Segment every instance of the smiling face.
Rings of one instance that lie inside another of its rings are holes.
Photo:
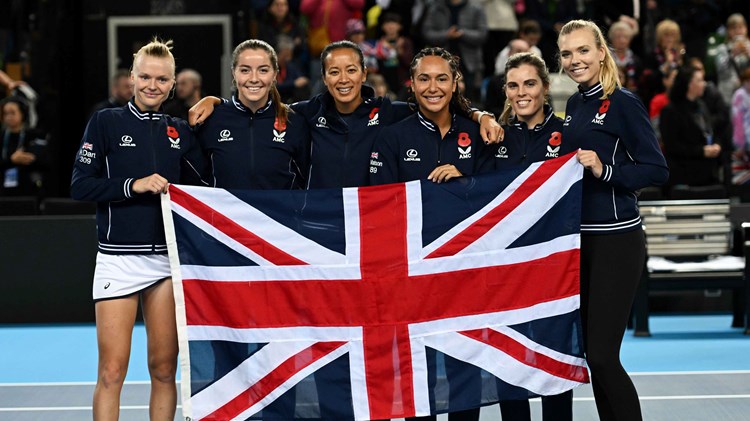
[[[441,57],[437,56],[424,56],[418,62],[412,76],[412,88],[420,110],[424,115],[434,121],[438,120],[440,114],[449,112],[449,107],[453,93],[457,87],[457,83],[452,72],[448,61]]]
[[[145,54],[141,54],[135,59],[131,76],[135,98],[135,103],[141,110],[148,111],[157,111],[166,99],[175,83],[175,74],[174,63],[169,59],[165,57],[156,57]]]
[[[366,72],[362,67],[359,55],[353,50],[349,48],[338,48],[331,51],[324,59],[324,83],[330,93],[333,97],[338,111],[347,114],[353,112],[362,101],[361,92],[362,86],[366,79]]]
[[[581,28],[572,31],[565,35],[561,35],[559,39],[559,45],[562,69],[576,82],[583,87],[590,87],[599,82],[601,67],[600,62],[604,60],[605,56],[604,46],[597,47],[594,35],[589,29]]]
[[[254,112],[267,104],[270,92],[276,78],[276,73],[268,53],[261,49],[248,48],[240,52],[237,56],[235,67],[233,69],[233,76],[236,83],[238,98],[243,105]]]
[[[529,64],[523,64],[516,68],[509,69],[506,75],[505,93],[514,113],[519,121],[525,122],[529,127],[533,127],[544,120],[544,111],[543,107],[548,87],[544,85],[536,67]]]
[[[272,14],[277,21],[281,21],[288,15],[289,9],[288,0],[272,0],[268,7],[269,14]]]

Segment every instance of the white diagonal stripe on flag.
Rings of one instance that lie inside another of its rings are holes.
[[[338,280],[357,279],[361,277],[359,266],[351,264],[338,266],[318,265],[283,266],[243,266],[245,267],[183,265],[183,279],[198,279],[210,281],[290,281],[316,279],[322,279],[325,272],[325,279]]]
[[[490,328],[505,335],[513,339],[522,344],[527,348],[561,362],[572,365],[583,366],[586,364],[584,359],[561,353],[537,343],[513,329],[503,326],[498,327]]]
[[[576,176],[579,172],[575,166],[580,164],[569,161],[554,176],[555,180],[562,178],[567,183],[545,182],[505,218],[496,225],[488,232],[476,241],[457,253],[457,256],[479,253],[490,250],[505,249],[531,228],[564,196],[577,180]]]
[[[531,165],[505,188],[498,196],[478,211],[446,232],[423,249],[422,253],[423,257],[428,255],[448,242],[471,225],[485,216],[510,197],[515,191],[520,186],[544,163],[539,162]],[[553,202],[542,209],[534,209],[538,213],[543,214],[574,184],[581,178],[580,165],[574,156],[554,174],[554,183],[544,182],[553,186],[548,189],[556,193],[557,197]],[[496,242],[503,248],[515,241],[525,230],[519,232],[501,230],[490,236],[486,234],[482,237],[493,237],[496,241],[488,244],[490,251]],[[515,220],[511,220],[514,225]]]
[[[341,342],[348,341],[362,341],[362,327],[296,327],[274,328],[235,328],[220,326],[192,325],[187,328],[189,340],[213,340],[228,341],[240,343],[263,343],[277,341],[312,341],[316,342],[323,341]]]
[[[312,341],[301,341],[297,342],[291,342],[269,343],[244,361],[237,367],[209,386],[192,396],[193,416],[197,419],[203,418],[214,412],[217,407],[225,404],[235,397],[249,388],[273,371],[278,366],[288,359],[314,344]]]
[[[189,186],[179,186],[182,190],[204,203],[222,203],[220,213],[267,242],[274,245],[284,252],[293,256],[309,264],[345,264],[345,256],[322,246],[318,243],[307,238],[269,217],[257,209],[228,192],[222,189],[211,189]],[[200,226],[195,222],[195,218],[188,219],[213,237],[228,245],[232,244],[235,251],[244,246],[204,222]],[[189,211],[173,204],[175,212],[186,218]],[[261,261],[252,260],[259,264],[270,264],[263,258]]]
[[[409,275],[414,276],[477,268],[516,264],[547,257],[555,253],[580,248],[580,241],[578,235],[560,236],[548,242],[539,242],[534,245],[503,250],[496,250],[471,254],[465,254],[434,258],[409,263]]]
[[[329,363],[348,352],[349,348],[345,345],[336,349],[312,364],[311,364],[298,372],[280,386],[271,392],[268,396],[235,417],[236,420],[243,420],[255,414],[260,411],[305,378]]]
[[[558,394],[580,385],[580,383],[555,376],[536,368],[526,365],[505,353],[495,348],[487,346],[480,342],[455,332],[447,332],[439,335],[426,336],[424,340],[426,345],[446,354],[484,369],[507,383],[525,388],[535,393],[542,395]]]
[[[518,309],[475,315],[450,318],[409,324],[409,336],[415,338],[454,331],[463,331],[479,329],[486,327],[506,326],[524,323],[542,318],[565,314],[578,309],[580,300],[578,295],[567,297]]]

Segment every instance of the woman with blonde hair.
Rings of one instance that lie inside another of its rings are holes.
[[[668,170],[643,103],[632,93],[621,88],[616,65],[599,27],[591,21],[573,20],[564,25],[558,37],[561,67],[568,76],[579,85],[579,91],[568,100],[562,138],[578,147],[577,158],[584,167],[581,233],[581,313],[585,354],[592,376],[592,384],[600,420],[642,420],[637,392],[619,359],[620,347],[645,259],[645,241],[637,204],[637,191],[648,186],[664,184],[668,177]]]
[[[186,123],[160,112],[161,106],[175,86],[175,61],[171,51],[171,43],[155,39],[135,53],[131,74],[134,96],[124,107],[100,110],[90,118],[75,161],[71,185],[71,196],[75,199],[97,202],[97,225],[99,244],[93,285],[99,357],[97,382],[94,391],[93,420],[115,420],[119,418],[120,394],[128,367],[133,327],[140,301],[147,335],[148,367],[151,379],[150,420],[174,420],[177,398],[175,381],[178,347],[170,268],[160,206],[160,193],[166,192],[169,182],[180,182],[183,160],[192,168],[199,168],[200,152]]]

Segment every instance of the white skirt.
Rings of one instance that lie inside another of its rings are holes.
[[[124,297],[141,291],[153,285],[159,281],[171,276],[168,255],[111,255],[98,252],[97,257],[93,285],[93,300],[100,300]]]

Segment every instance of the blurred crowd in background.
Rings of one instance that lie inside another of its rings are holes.
[[[747,24],[750,3],[744,1],[688,0],[255,0],[210,5],[190,0],[153,0],[149,2],[69,1],[52,2],[4,0],[0,4],[0,88],[3,138],[0,196],[54,197],[67,197],[71,164],[87,118],[97,109],[124,105],[132,95],[128,68],[107,72],[107,20],[114,16],[162,16],[178,23],[183,17],[195,15],[226,15],[232,17],[231,46],[251,37],[265,40],[277,50],[279,61],[278,87],[285,102],[303,100],[322,91],[319,54],[327,43],[348,38],[364,51],[369,83],[380,96],[409,100],[409,65],[415,52],[426,46],[442,46],[461,57],[462,89],[475,106],[499,114],[503,104],[504,65],[510,55],[528,50],[542,57],[552,72],[558,72],[557,32],[569,19],[590,19],[604,28],[620,71],[621,84],[642,98],[671,169],[669,184],[654,194],[660,197],[736,197],[750,202],[745,184],[750,183],[750,46]],[[219,63],[206,63],[201,50],[207,46],[176,44],[177,80],[174,97],[165,107],[166,113],[186,118],[188,109],[205,95],[222,96],[216,74],[230,71]],[[169,25],[141,34],[143,43],[154,35],[170,38]],[[565,86],[565,98],[576,88]],[[219,71],[209,74],[204,69],[208,66]]]

